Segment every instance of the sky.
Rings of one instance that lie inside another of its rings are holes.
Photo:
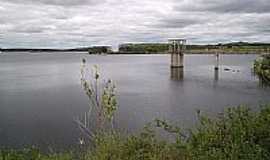
[[[167,42],[168,38],[185,38],[189,44],[206,44],[230,42],[242,41],[255,42],[270,42],[270,0],[0,0],[0,47],[5,48],[19,47],[30,48],[66,48],[81,47],[97,45],[110,45],[117,49],[118,44],[130,42],[136,43],[141,42]]]

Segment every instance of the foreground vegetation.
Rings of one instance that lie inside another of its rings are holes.
[[[41,153],[38,149],[34,148],[27,148],[29,149],[17,150],[10,150],[2,149],[0,152],[0,160],[70,160],[75,159],[75,156],[69,153],[61,154],[41,154]]]
[[[270,54],[265,54],[267,55],[264,55],[255,60],[254,66],[254,70],[257,75],[265,82],[269,84],[270,84]]]
[[[177,127],[174,127],[163,121],[156,121],[156,126],[164,129],[172,134],[175,134],[175,141],[170,142],[158,140],[153,131],[148,129],[146,130],[138,136],[130,136],[123,138],[120,136],[111,134],[103,136],[97,140],[95,148],[86,155],[87,159],[103,160],[108,159],[138,159],[161,160],[165,159],[176,160],[180,159],[191,160],[207,160],[211,159],[226,160],[236,160],[240,159],[247,160],[265,160],[270,158],[270,106],[267,106],[257,113],[251,112],[247,107],[240,107],[228,109],[224,115],[220,115],[217,119],[211,119],[206,117],[200,116],[199,124],[196,129],[192,130],[187,134],[183,134]]]
[[[82,160],[135,160],[139,159],[150,160],[207,160],[211,159],[220,160],[266,160],[270,159],[270,105],[261,106],[261,110],[257,112],[252,111],[246,107],[241,106],[229,109],[224,113],[215,118],[208,118],[198,113],[199,121],[198,125],[193,129],[184,134],[178,127],[172,126],[165,121],[157,120],[146,126],[140,135],[130,135],[122,136],[115,132],[102,133],[95,136],[95,140],[88,150],[80,156]],[[48,155],[42,155],[38,150],[10,151],[0,151],[0,160],[26,160],[30,159],[41,160],[65,160],[74,159],[74,155],[70,154]],[[167,140],[160,140],[155,132],[156,128],[160,128],[175,136],[175,140],[171,141]]]

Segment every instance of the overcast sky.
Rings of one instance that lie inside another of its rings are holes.
[[[115,49],[118,44],[126,42],[166,42],[168,38],[186,38],[188,43],[199,44],[239,41],[250,41],[270,42],[270,0],[0,0],[0,47],[55,47],[66,48],[95,45],[112,45]]]

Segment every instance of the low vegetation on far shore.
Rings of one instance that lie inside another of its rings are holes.
[[[270,44],[266,43],[254,43],[240,42],[236,42],[234,43],[224,43],[203,45],[191,44],[187,44],[186,47],[185,54],[213,54],[217,53],[226,54],[254,54],[269,53],[270,51]],[[126,43],[128,44],[123,44],[119,46],[119,52],[116,53],[137,54],[164,54],[168,53],[169,48],[169,44],[167,43]]]

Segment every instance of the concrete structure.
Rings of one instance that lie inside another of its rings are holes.
[[[183,68],[184,66],[183,62],[184,60],[184,53],[186,41],[185,39],[181,39],[173,38],[174,39],[169,39],[169,52],[171,55],[171,67],[174,68]]]

